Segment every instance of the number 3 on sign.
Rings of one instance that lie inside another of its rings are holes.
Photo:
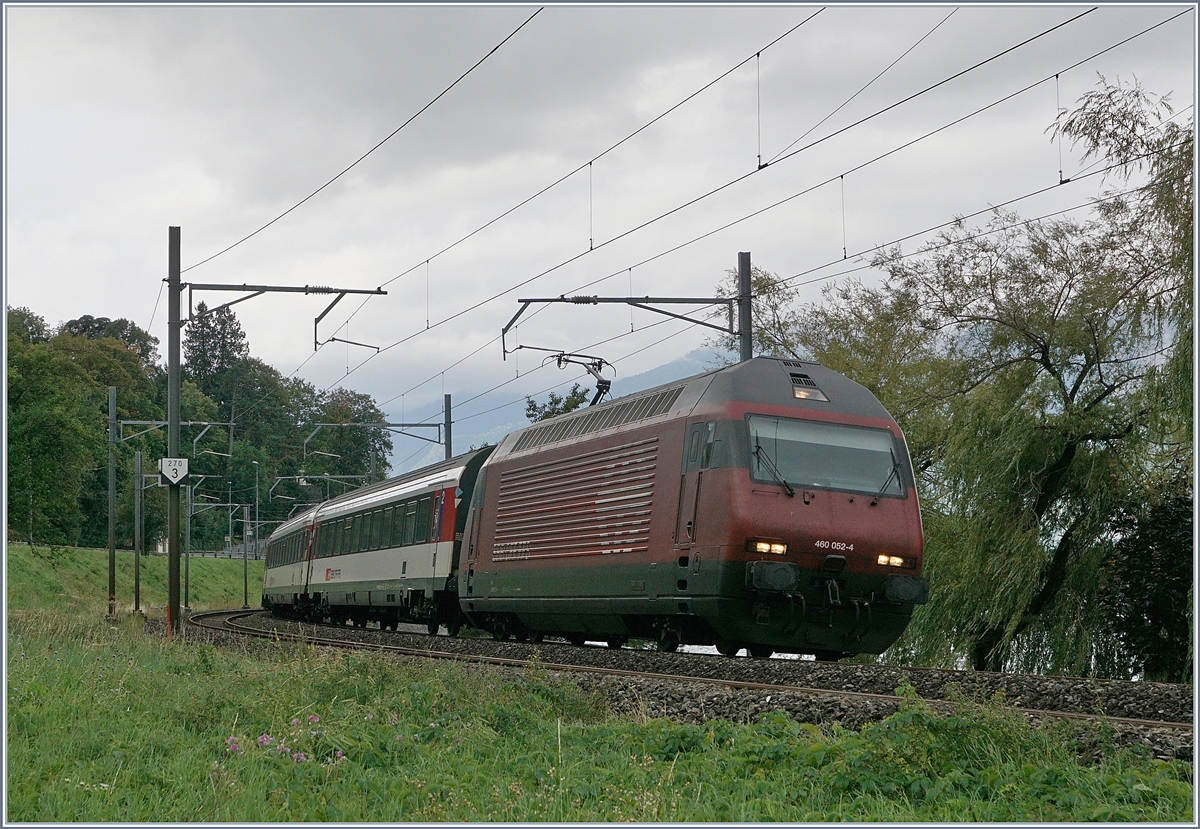
[[[163,458],[159,460],[159,470],[162,484],[178,485],[184,482],[188,475],[188,458]]]

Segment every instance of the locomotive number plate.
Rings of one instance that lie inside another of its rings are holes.
[[[814,545],[819,549],[824,549],[840,551],[853,552],[855,545],[848,543],[839,541],[819,540]]]

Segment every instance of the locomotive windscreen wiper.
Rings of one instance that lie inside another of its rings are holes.
[[[877,505],[881,496],[890,483],[894,476],[899,484],[899,478],[900,468],[898,460],[895,455],[894,451],[889,448],[893,463],[888,475],[883,484],[871,501],[871,506]]]
[[[761,464],[765,465],[768,471],[775,479],[779,483],[784,487],[786,494],[790,497],[794,497],[795,492],[793,488],[781,474],[771,459],[764,453],[756,435],[755,438],[755,447],[754,454]]]

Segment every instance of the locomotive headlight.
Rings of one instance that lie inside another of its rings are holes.
[[[882,566],[903,567],[913,567],[916,562],[908,560],[903,557],[899,556],[884,554],[880,554],[877,559],[877,563]]]
[[[748,550],[761,554],[769,554],[784,555],[787,551],[787,545],[782,543],[762,540],[752,540],[747,544]]]

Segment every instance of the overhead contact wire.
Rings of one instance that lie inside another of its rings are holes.
[[[854,100],[911,52],[953,16],[960,9],[956,8],[929,31],[849,98],[779,152],[775,156],[768,160],[767,164],[773,163],[782,155],[810,134],[827,121],[834,115]]]
[[[441,92],[392,132],[340,172],[300,201],[248,235],[218,252],[182,270],[181,273],[185,273],[208,262],[238,246],[274,224],[307,202],[339,179],[407,126],[444,96],[507,43],[542,11],[544,7],[536,11],[520,25]]]
[[[955,219],[932,226],[923,230],[908,234],[890,241],[856,253],[855,257],[861,256],[874,250],[897,244],[907,240],[928,234],[955,224],[963,220],[973,218],[986,213],[1000,209],[1020,201],[1040,195],[1057,188],[1061,184],[1054,184],[1046,187],[977,211],[957,217]],[[1021,226],[1053,216],[1080,209],[1087,206],[1131,194],[1145,188],[1135,188],[1112,196],[1106,197],[1043,215],[1033,219],[1026,220],[1000,228],[985,231],[967,238],[972,239],[993,233]],[[781,285],[810,274],[815,273],[845,260],[840,258],[806,270],[792,276],[775,281],[771,285]],[[864,270],[874,268],[872,264],[866,264],[857,267],[809,280],[797,284],[802,285],[813,284]],[[465,401],[464,404],[479,398],[515,381],[518,378],[512,378],[502,383]],[[623,334],[582,347],[586,350],[591,349],[636,332],[623,332]],[[1102,174],[1123,165],[1114,164],[1106,168],[1082,175],[1077,176],[1076,180]],[[639,332],[672,321],[664,320],[636,330]],[[479,352],[481,347],[453,365],[456,366],[469,357]],[[459,419],[465,420],[486,413],[485,411]],[[899,257],[906,258],[925,251],[918,251]],[[593,282],[575,289],[577,291],[597,283]],[[695,327],[694,324],[680,330],[677,334]],[[603,281],[619,274],[613,274],[596,281]],[[634,352],[617,359],[624,359],[638,352]],[[1156,153],[1148,153],[1140,157],[1147,157]],[[548,388],[552,389],[558,388],[562,383]],[[498,337],[487,344],[494,343]],[[931,249],[940,249],[943,245]],[[513,403],[508,403],[503,406],[513,405]],[[652,343],[648,348],[658,343]],[[1174,145],[1171,149],[1181,145]],[[1071,183],[1073,180],[1063,183]],[[493,408],[486,411],[493,411]],[[583,377],[587,375],[579,375]]]
[[[588,167],[590,187],[590,169],[593,163],[601,159],[745,65],[763,51],[773,46],[817,16],[824,7],[782,33],[756,52],[729,69],[587,161],[579,165],[507,210],[433,254],[428,259],[437,258],[508,216]],[[412,272],[423,263],[419,263],[381,283],[380,287],[384,287]],[[371,297],[366,297],[351,314],[351,318],[365,306]]]
[[[1079,19],[1095,10],[1095,7],[1052,27],[984,60],[837,131],[781,157],[780,161],[790,158],[816,145],[865,122],[1007,54]],[[431,325],[435,328],[474,310],[576,261],[592,251],[585,250],[535,275]],[[596,245],[594,249],[610,244],[750,177],[760,170],[754,170],[639,225]],[[890,151],[846,171],[843,175],[856,171],[887,156],[1027,91],[1053,77],[1052,75],[1022,89]],[[729,227],[829,183],[830,179],[762,209],[645,260],[641,264],[645,264]],[[1187,9],[1071,65],[1060,72],[1068,71],[1170,22],[1192,10]],[[327,388],[332,388],[381,353],[406,342],[423,332],[418,331],[391,344],[370,355]],[[610,275],[588,284],[594,284],[612,277]]]

